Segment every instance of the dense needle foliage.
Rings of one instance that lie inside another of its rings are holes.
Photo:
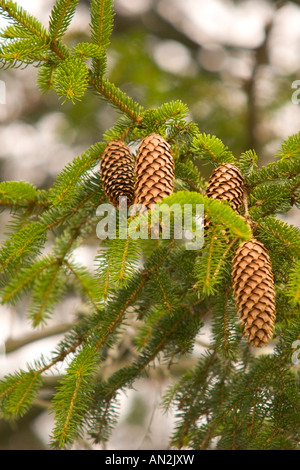
[[[1,413],[5,419],[13,420],[26,414],[43,388],[43,378],[60,363],[66,364],[66,371],[53,396],[52,405],[55,423],[51,438],[53,448],[66,448],[83,434],[95,442],[107,441],[118,418],[118,393],[128,388],[158,360],[171,366],[192,351],[197,337],[208,315],[212,320],[212,334],[210,346],[194,368],[186,371],[169,389],[161,401],[165,409],[175,409],[176,425],[169,441],[174,448],[212,449],[295,449],[299,446],[300,408],[297,362],[300,334],[300,230],[281,221],[276,215],[300,206],[300,133],[292,136],[283,143],[272,163],[260,168],[257,154],[250,148],[238,158],[215,136],[202,133],[198,126],[187,119],[188,108],[177,98],[154,109],[145,109],[106,78],[107,52],[113,27],[114,10],[112,0],[91,0],[90,41],[69,48],[63,40],[79,1],[57,0],[52,10],[48,29],[13,1],[0,0],[0,13],[11,21],[1,32],[0,58],[5,68],[34,64],[38,69],[38,86],[43,93],[53,89],[63,101],[79,102],[91,91],[108,102],[121,113],[120,118],[102,139],[62,170],[50,190],[39,190],[27,182],[0,182],[0,206],[14,215],[10,233],[0,250],[1,296],[3,304],[14,304],[26,295],[30,298],[28,314],[34,328],[45,324],[71,284],[89,306],[87,313],[82,315],[49,356],[39,358],[25,370],[17,371],[2,379],[0,386]],[[99,162],[106,143],[113,139],[122,139],[128,144],[137,144],[153,131],[161,134],[172,147],[175,163],[175,193],[164,200],[167,205],[203,204],[211,222],[202,250],[188,250],[182,240],[152,240],[114,239],[100,243],[96,259],[97,273],[90,273],[88,269],[74,261],[73,251],[95,233],[99,218],[95,211],[102,202],[107,202],[99,176]],[[275,278],[277,312],[273,350],[257,355],[242,337],[232,293],[231,262],[235,250],[241,241],[249,239],[253,235],[264,243],[270,254]],[[237,164],[246,181],[247,197],[240,217],[226,203],[212,200],[205,196],[206,181],[201,175],[201,169],[207,162],[215,167],[226,162]],[[100,371],[109,351],[122,340],[123,331],[130,321],[136,329],[133,361],[105,378]],[[45,255],[42,250],[50,232],[53,236],[52,253]]]

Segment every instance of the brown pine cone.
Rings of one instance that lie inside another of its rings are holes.
[[[231,207],[239,213],[240,213],[240,208],[243,202],[244,186],[245,182],[243,177],[238,168],[234,165],[230,163],[225,163],[214,170],[209,180],[208,185],[206,191],[207,196],[213,199],[226,200],[230,202]]]
[[[238,311],[244,331],[243,333],[248,339],[249,343],[257,347],[268,344],[268,340],[272,337],[276,313],[275,306],[275,291],[271,264],[267,250],[262,243],[253,238],[249,241],[243,242],[237,250],[233,260],[232,276],[234,293]]]
[[[174,163],[169,144],[158,134],[153,133],[142,140],[138,151],[135,172],[136,177],[135,184],[135,204],[143,204],[148,210],[157,203],[161,202],[163,198],[173,193]]]
[[[107,144],[101,159],[101,177],[104,190],[111,204],[118,208],[119,204],[119,197],[127,196],[127,204],[128,208],[134,201],[134,165],[135,163],[134,158],[126,144],[124,142],[117,140],[113,140]]]

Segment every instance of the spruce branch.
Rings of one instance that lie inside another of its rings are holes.
[[[149,109],[143,113],[143,125],[139,132],[141,137],[145,137],[151,133],[155,132],[162,136],[167,140],[171,141],[175,139],[179,131],[183,132],[187,126],[186,117],[188,113],[187,106],[178,100],[166,103],[155,109]],[[168,132],[165,136],[167,124],[168,126]]]
[[[163,202],[171,207],[174,204],[178,204],[182,206],[189,204],[193,205],[199,204],[204,205],[205,213],[209,219],[218,221],[218,224],[229,230],[231,236],[240,238],[241,239],[249,239],[251,235],[250,229],[243,218],[236,213],[227,203],[227,201],[221,201],[212,199],[195,192],[185,191],[178,191],[172,195],[164,198]]]
[[[0,37],[2,38],[11,40],[16,39],[22,39],[31,37],[31,34],[20,26],[21,25],[15,24],[11,24],[4,28],[5,29],[0,30]]]
[[[88,220],[88,217],[85,213],[71,229],[66,229],[57,243],[53,250],[53,256],[55,260],[48,269],[43,271],[34,281],[33,290],[31,298],[31,303],[29,315],[32,321],[33,326],[36,326],[46,321],[46,320],[66,290],[67,288],[66,275],[64,271],[65,260],[69,255],[74,246],[78,242]]]
[[[200,290],[200,294],[205,295],[211,295],[216,293],[218,286],[222,282],[222,277],[230,252],[238,239],[234,238],[229,244],[223,236],[219,226],[215,226],[210,229],[210,233],[206,240],[205,246],[203,252],[198,258],[195,265],[195,273],[197,280],[194,286],[194,289]]]
[[[91,414],[98,413],[98,418],[90,418],[94,424],[91,433],[91,435],[96,443],[106,441],[109,435],[109,429],[107,429],[111,423],[112,408],[117,392],[125,388],[131,387],[133,382],[144,372],[164,349],[173,334],[177,331],[185,318],[190,315],[190,308],[182,310],[177,310],[172,317],[172,322],[170,322],[167,330],[162,329],[160,324],[156,330],[162,333],[158,335],[153,335],[151,348],[146,346],[140,356],[135,362],[128,367],[122,368],[110,376],[106,383],[101,382],[96,390],[92,412]]]
[[[176,433],[172,438],[172,443],[179,449],[185,446],[187,437],[198,418],[198,413],[195,413],[194,408],[199,406],[198,403],[198,399],[201,403],[201,398],[205,393],[210,384],[210,380],[205,380],[210,372],[212,366],[217,359],[217,355],[216,351],[211,352],[202,360],[201,360],[195,369],[184,376],[181,380],[181,384],[185,381],[187,382],[193,391],[189,395],[178,393],[182,412],[182,419],[180,424],[177,428]],[[193,385],[192,384],[196,385],[196,389]]]
[[[153,273],[147,284],[150,289],[149,282],[154,290],[158,280],[162,295],[155,294],[155,302],[159,302],[161,309],[156,309],[151,317],[147,315],[148,328],[144,333],[145,327],[141,325],[141,333],[136,341],[140,352],[138,359],[129,366],[123,368],[112,374],[106,382],[100,381],[95,392],[95,402],[89,418],[91,423],[91,434],[96,442],[107,440],[113,424],[117,418],[114,408],[116,404],[116,394],[121,390],[132,386],[133,382],[147,369],[160,353],[171,356],[171,361],[178,345],[178,335],[183,336],[183,331],[187,335],[186,325],[194,324],[189,333],[194,338],[201,322],[199,316],[194,313],[192,307],[198,305],[200,300],[191,300],[189,292],[185,292],[186,303],[179,304],[178,296],[166,289],[167,276],[164,269],[164,265],[169,262],[172,257],[178,261],[177,249],[173,244],[173,249],[169,253],[168,257],[163,259],[161,266],[153,266]],[[180,354],[181,349],[179,347],[176,353]],[[98,417],[94,417],[95,412]]]
[[[113,105],[123,113],[129,116],[133,122],[138,124],[142,122],[142,118],[141,114],[143,109],[140,105],[134,102],[132,98],[131,98],[122,91],[114,84],[108,80],[104,79],[99,82],[94,77],[90,77],[90,85]]]
[[[256,186],[260,184],[264,184],[271,181],[278,182],[284,181],[293,177],[299,176],[300,168],[300,161],[299,157],[295,156],[290,158],[282,158],[278,161],[269,163],[267,166],[261,168],[254,172],[250,175],[247,183],[250,189],[252,189]],[[292,140],[292,146],[294,143]]]
[[[79,198],[75,205],[70,207],[71,208],[67,207],[62,210],[56,210],[56,208],[51,208],[47,211],[44,212],[40,218],[41,222],[43,222],[45,226],[45,230],[47,231],[51,230],[60,225],[64,223],[69,217],[76,216],[78,211],[83,208],[88,206],[90,211],[96,211],[96,204],[91,202],[91,201],[95,196],[94,192],[86,194],[83,198]],[[104,200],[104,196],[101,200],[101,198],[97,201],[100,205]]]
[[[54,259],[49,257],[45,257],[41,260],[39,260],[29,266],[23,267],[16,276],[11,279],[5,286],[2,292],[2,304],[14,304],[20,297],[23,293],[27,292],[32,286],[36,278],[41,275],[42,272],[50,268],[58,262]]]
[[[128,308],[136,299],[136,298],[142,289],[152,276],[155,275],[156,270],[165,259],[172,248],[174,241],[171,240],[167,246],[155,250],[142,270],[137,271],[133,277],[129,282],[127,286],[123,287],[118,293],[118,295],[113,297],[107,305],[105,309],[111,316],[111,321],[103,331],[103,335],[107,336],[113,333],[115,329],[119,324],[122,317]],[[97,345],[98,349],[102,345],[105,340],[104,336],[100,336]],[[97,323],[99,314],[97,313],[94,321]]]
[[[252,173],[253,172],[257,169],[257,165],[258,157],[255,151],[253,150],[248,150],[241,154],[241,155],[237,164],[238,167],[245,178],[249,178]]]
[[[10,67],[14,67],[22,63],[26,65],[31,64],[38,64],[47,60],[47,55],[48,45],[34,39],[30,38],[26,38],[11,42],[7,44],[1,44],[0,51],[0,60],[5,61]]]
[[[78,429],[82,422],[84,414],[88,411],[93,389],[93,375],[97,361],[97,351],[91,345],[85,345],[69,366],[67,373],[63,378],[60,384],[60,388],[54,397],[53,402],[53,407],[55,410],[55,425],[52,436],[52,446],[56,448],[62,448],[73,442],[78,435]]]
[[[232,153],[223,143],[220,139],[215,136],[212,136],[209,134],[202,133],[197,135],[192,141],[191,150],[197,158],[211,163],[215,166],[220,165],[224,163],[235,163],[236,160]]]
[[[95,196],[93,192],[86,195],[83,199],[81,198],[75,206],[58,212],[51,208],[46,211],[39,217],[40,221],[38,222],[32,222],[21,228],[8,239],[2,246],[0,252],[0,270],[11,271],[15,269],[23,263],[25,259],[27,260],[32,259],[38,255],[46,240],[46,233],[64,222],[67,218],[77,214],[79,209],[83,207]],[[89,211],[95,212],[97,206],[90,203],[89,206]],[[96,202],[101,204],[101,199]]]
[[[102,52],[102,56],[93,60],[93,67],[95,76],[102,78],[105,72],[106,68],[106,52],[108,45],[109,47],[111,32],[112,34],[114,14],[113,4],[112,0],[92,0],[90,8],[91,16],[91,22],[90,26],[91,30],[91,36],[92,42],[96,45],[101,48]]]
[[[54,367],[57,363],[61,362],[78,348],[82,343],[86,337],[76,335],[76,337],[73,341],[72,344],[59,350],[52,360],[46,363],[43,358],[38,362],[35,363],[34,369],[29,366],[27,371],[19,370],[14,375],[10,374],[0,381],[0,406],[4,416],[7,418],[16,418],[25,414],[32,405],[33,400],[35,399],[42,384],[42,374]]]
[[[57,92],[58,96],[64,98],[63,104],[69,99],[73,104],[81,99],[84,95],[88,85],[88,80],[89,72],[86,63],[79,57],[70,56],[59,64],[54,71],[53,80],[53,89]]]
[[[70,272],[78,282],[83,293],[89,300],[96,311],[99,307],[99,299],[101,299],[100,289],[99,285],[99,281],[94,277],[84,268],[75,263],[70,260],[64,259],[64,264]]]
[[[86,60],[87,59],[94,59],[101,60],[105,54],[100,46],[99,46],[95,44],[85,42],[81,42],[74,46],[73,49],[77,56],[78,56]]]
[[[18,25],[20,29],[24,31],[31,36],[40,38],[41,41],[45,44],[49,44],[49,37],[46,30],[38,20],[27,12],[21,7],[20,7],[14,2],[10,0],[0,0],[0,13],[9,19],[11,19]]]
[[[30,257],[32,258],[38,254],[45,241],[45,228],[40,222],[32,222],[24,227],[18,232],[12,235],[12,237],[3,244],[0,251],[0,271],[5,270],[11,270],[15,268],[27,258]]]
[[[52,10],[50,15],[49,26],[49,32],[51,36],[51,41],[53,44],[64,35],[75,13],[79,0],[57,0]]]
[[[49,58],[48,62],[45,63],[40,66],[38,70],[37,79],[37,86],[41,93],[48,93],[52,88],[53,90],[54,80],[54,76],[55,70],[58,64],[55,62],[57,61]]]
[[[283,183],[260,185],[253,190],[251,196],[251,201],[252,205],[250,209],[251,215],[254,220],[275,214],[288,212],[292,207],[297,189],[297,184],[294,184],[294,177],[291,181]]]
[[[29,311],[29,317],[34,328],[41,324],[44,324],[48,318],[54,307],[62,296],[65,291],[67,286],[66,281],[61,270],[61,261],[58,261],[49,268],[49,266],[39,277],[35,279],[31,299],[31,305]]]
[[[81,234],[86,231],[86,227],[91,223],[87,213],[79,214],[78,209],[75,211],[77,219],[72,229],[66,229],[62,234],[60,238],[54,246],[53,254],[50,256],[46,256],[30,265],[26,265],[14,276],[6,284],[2,293],[2,303],[13,303],[17,301],[23,293],[33,289],[31,300],[30,315],[33,320],[35,325],[42,321],[44,321],[64,292],[67,287],[66,274],[64,271],[64,266],[71,250],[73,250],[74,244],[78,244]],[[44,232],[52,226],[52,222],[47,226],[42,226]],[[87,278],[82,272],[82,283]],[[66,212],[70,215],[70,211]],[[56,223],[61,222],[56,220]]]
[[[257,229],[259,236],[262,240],[269,247],[271,252],[276,251],[280,257],[287,257],[292,263],[295,259],[295,255],[298,259],[300,256],[300,231],[298,227],[286,223],[274,217],[266,217],[259,222]]]
[[[71,163],[66,166],[58,176],[54,185],[50,192],[50,199],[53,205],[53,206],[68,205],[72,205],[78,196],[78,186],[85,181],[87,173],[93,169],[100,158],[106,145],[102,143],[95,144],[83,154],[75,158]]]
[[[300,260],[298,260],[295,264],[290,273],[289,278],[289,282],[287,290],[287,293],[291,300],[291,304],[294,305],[300,305]]]
[[[178,182],[182,182],[185,186],[184,189],[193,192],[201,193],[204,197],[205,193],[205,186],[203,178],[202,178],[198,169],[194,163],[190,159],[184,162],[176,161],[176,173],[175,186]]]
[[[0,182],[0,206],[9,207],[13,210],[16,210],[26,208],[32,208],[40,206],[42,208],[46,208],[50,206],[49,200],[48,202],[47,195],[46,191],[38,190],[32,185],[28,183],[22,181],[18,182],[10,181]]]
[[[53,62],[50,55],[50,63],[46,63],[44,67],[44,76],[39,78],[40,87],[46,90],[54,85],[59,95],[74,102],[82,97],[88,82],[91,87],[109,101],[123,113],[127,114],[133,122],[138,123],[142,121],[141,113],[143,109],[114,84],[104,79],[100,80],[98,74],[89,74],[87,66],[80,57],[73,57],[67,47],[61,42],[60,38],[71,20],[76,8],[76,1],[64,0],[58,1],[53,10],[50,23],[50,35],[37,19],[30,15],[22,8],[17,6],[16,2],[1,0],[0,5],[0,12],[15,22],[17,26],[23,30],[32,38],[36,38],[59,59],[58,65],[52,67]],[[103,41],[103,50],[109,45],[109,37],[111,33],[113,13],[111,0],[94,0],[91,6],[92,18],[92,32],[95,43],[99,46],[99,40]],[[39,61],[48,62],[47,56],[38,57]],[[93,61],[100,61],[103,65],[105,61],[97,58]],[[76,67],[77,75],[73,73],[72,67]],[[78,72],[80,76],[78,83],[76,79]],[[11,63],[12,58],[6,62]],[[10,35],[14,32],[10,29]],[[108,22],[103,21],[110,18]],[[101,57],[104,57],[102,52]]]
[[[15,376],[11,375],[6,378],[6,382],[2,381],[0,383],[0,399],[1,407],[4,417],[10,419],[14,419],[18,416],[23,416],[28,410],[36,396],[41,385],[41,380],[39,372],[31,369],[27,372],[21,371],[15,374]]]
[[[213,310],[212,330],[214,341],[212,346],[214,350],[228,358],[236,359],[241,334],[240,327],[237,321],[236,309],[231,295],[230,288],[225,285],[220,288],[220,292],[217,294]]]
[[[105,320],[104,312],[101,312],[101,321],[98,313],[96,314],[97,324],[96,331],[89,326],[91,332],[93,332],[93,336],[90,336],[89,341],[75,358],[68,370],[67,376],[63,379],[60,390],[56,396],[54,402],[54,407],[56,414],[56,426],[53,433],[53,445],[60,448],[71,442],[79,435],[83,422],[84,416],[87,412],[88,406],[92,391],[91,386],[91,374],[93,374],[96,365],[95,360],[98,350],[108,342],[115,333],[120,324],[127,309],[135,300],[150,274],[149,268],[145,268],[142,273],[134,279],[128,287],[123,292],[127,294],[122,299],[122,306],[120,307],[117,300],[113,299],[110,305],[105,309],[109,315],[109,321]],[[68,394],[68,407],[62,406],[62,402],[65,403],[66,394]],[[83,374],[79,373],[76,365],[78,360]],[[87,401],[79,400],[87,394]],[[90,378],[88,382],[85,380],[85,376]],[[157,255],[154,259],[157,264]],[[76,406],[77,412],[73,412]],[[103,322],[105,323],[105,327],[102,327]],[[150,269],[154,269],[155,264]],[[76,379],[74,382],[74,373]]]
[[[278,152],[276,157],[283,161],[296,160],[299,158],[300,148],[300,132],[296,133],[298,134],[293,134],[283,141],[281,148]]]
[[[285,393],[289,393],[291,398],[291,402],[295,402],[292,397],[296,397],[297,393],[295,387],[297,387],[295,377],[292,377],[288,368],[282,364],[276,364],[278,358],[267,356],[263,356],[255,361],[252,360],[248,371],[241,375],[236,373],[233,381],[230,385],[231,392],[223,403],[219,411],[211,422],[211,426],[216,430],[221,423],[228,424],[234,419],[236,423],[235,427],[230,426],[227,432],[218,444],[217,449],[247,447],[249,439],[249,434],[248,429],[253,423],[253,412],[256,412],[255,424],[256,442],[253,448],[262,448],[267,449],[268,445],[267,441],[273,439],[275,430],[283,436],[285,433],[284,426],[275,424],[273,420],[270,424],[268,417],[273,407],[277,408],[278,416],[280,422],[284,415],[281,408],[283,397]],[[293,423],[295,418],[299,417],[299,404],[294,404],[295,408],[291,412],[285,414],[285,419],[291,419]],[[247,433],[243,427],[246,420],[247,424]],[[257,401],[257,393],[261,395],[261,400]],[[279,396],[275,397],[276,393],[275,390],[284,392],[279,392]],[[292,444],[287,444],[288,448]],[[276,367],[277,373],[274,374]],[[259,439],[263,441],[258,443]]]
[[[130,280],[137,269],[141,253],[138,241],[131,239],[128,234],[125,240],[117,238],[109,241],[108,246],[103,246],[100,250],[96,260],[98,267],[98,271],[100,284],[100,288],[104,298],[105,298],[120,287],[125,286]]]
[[[91,30],[92,42],[106,49],[109,45],[111,33],[112,33],[114,13],[112,0],[92,0],[90,9],[91,13]]]

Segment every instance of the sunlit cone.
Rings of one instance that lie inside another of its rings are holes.
[[[143,204],[148,210],[157,203],[161,202],[164,197],[171,195],[173,191],[174,169],[174,162],[169,144],[158,134],[153,133],[142,140],[138,151],[135,172],[135,193],[136,197],[135,204]]]
[[[244,242],[239,246],[233,259],[232,278],[235,299],[240,317],[244,335],[252,345],[259,347],[268,344],[268,340],[272,337],[276,313],[275,306],[275,293],[271,263],[267,250],[262,243],[253,238],[249,241]]]
[[[119,197],[127,196],[127,203],[128,207],[133,203],[134,197],[134,168],[135,162],[134,158],[126,144],[124,142],[117,140],[113,140],[107,144],[101,160],[101,177],[104,190],[110,201],[117,209],[119,205]]]

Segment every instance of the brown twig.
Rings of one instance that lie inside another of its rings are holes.
[[[64,333],[70,329],[72,325],[64,323],[63,324],[59,324],[41,331],[35,331],[24,336],[20,338],[10,338],[6,340],[5,347],[5,353],[8,354],[14,352],[19,349],[32,343],[38,341],[48,338],[52,336],[59,335]]]

